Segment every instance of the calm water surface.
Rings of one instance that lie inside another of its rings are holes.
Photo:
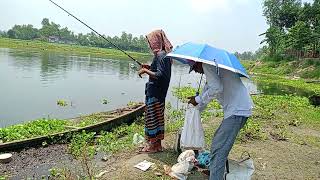
[[[0,127],[3,127],[39,118],[68,118],[90,113],[110,110],[124,106],[131,101],[144,101],[144,88],[148,77],[139,78],[136,71],[131,61],[106,59],[87,57],[82,57],[72,54],[48,52],[32,52],[24,50],[0,49]],[[188,70],[187,66],[180,64],[174,64],[172,74],[172,78],[167,100],[175,105],[177,100],[171,93],[172,87],[178,86],[181,76],[181,85],[191,84],[195,87],[201,76],[194,74],[187,74]],[[56,104],[59,99],[65,100],[70,104],[65,107],[61,107]],[[105,105],[101,103],[103,99],[107,99],[109,103]]]
[[[49,52],[44,51],[38,52],[34,51],[7,49],[0,48],[0,127],[6,127],[6,126],[40,118],[69,118],[92,113],[110,110],[125,106],[131,101],[140,102],[144,102],[144,88],[148,77],[138,78],[137,71],[132,61],[86,57],[78,56],[74,54]],[[172,72],[172,77],[166,101],[171,103],[173,107],[177,107],[177,99],[172,94],[173,87],[189,85],[196,87],[200,79],[200,75],[194,73],[188,74],[189,67],[174,61]],[[285,87],[274,84],[258,84],[258,89],[255,84],[247,81],[243,81],[251,93],[256,94],[262,92],[265,94],[295,94],[304,96],[306,93],[289,87]],[[57,105],[57,100],[65,100],[69,105],[65,107],[61,107]],[[109,104],[102,104],[103,99],[107,99]]]

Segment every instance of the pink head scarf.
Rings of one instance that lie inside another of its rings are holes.
[[[150,47],[154,54],[156,54],[160,51],[163,50],[167,53],[171,52],[171,51],[173,47],[170,42],[167,38],[163,30],[155,30],[148,34],[146,37],[150,46]]]

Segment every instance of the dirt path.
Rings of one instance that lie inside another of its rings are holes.
[[[254,141],[246,143],[241,143],[235,144],[230,154],[229,158],[238,160],[243,152],[249,152],[254,161],[254,164],[256,169],[252,179],[260,180],[263,179],[293,179],[297,180],[310,179],[320,179],[320,148],[307,143],[301,144],[289,141],[277,141],[270,138],[270,140],[260,141]],[[174,134],[166,135],[166,142],[165,142],[167,150],[161,153],[152,155],[142,155],[132,154],[131,158],[119,159],[118,161],[117,170],[111,173],[107,174],[103,177],[111,177],[114,179],[157,179],[155,178],[164,179],[171,179],[166,176],[158,177],[154,172],[161,172],[163,175],[163,165],[172,165],[176,163],[176,158],[180,155],[173,151]],[[156,164],[155,168],[145,173],[132,167],[143,160],[147,160]],[[317,138],[319,132],[314,130],[304,128],[296,132],[300,135],[302,131],[309,136],[313,136]],[[211,125],[217,127],[220,122],[221,121],[214,119],[204,125],[207,131]],[[198,173],[196,173],[189,176],[189,179],[207,179],[207,177]]]
[[[0,174],[3,175],[7,174],[10,175],[10,179],[20,179],[35,178],[39,178],[49,175],[49,171],[48,170],[54,167],[60,166],[64,163],[67,163],[71,167],[78,164],[72,157],[72,156],[67,153],[67,145],[53,145],[46,147],[41,147],[36,149],[34,148],[29,149],[18,152],[12,152],[13,156],[13,160],[7,164],[0,164]]]
[[[312,144],[306,143],[301,144],[289,141],[277,141],[270,138],[269,140],[235,144],[229,156],[232,159],[239,159],[240,155],[245,151],[249,152],[253,158],[256,170],[252,179],[320,179],[320,147]],[[164,152],[156,154],[137,154],[135,149],[129,152],[123,152],[112,155],[113,156],[103,153],[98,153],[95,157],[94,163],[95,175],[101,172],[105,172],[100,179],[171,179],[165,176],[163,170],[163,165],[175,165],[178,154],[173,151],[173,145],[176,134],[172,133],[166,135],[165,146]],[[31,149],[13,153],[13,161],[8,164],[0,164],[0,174],[11,173],[11,179],[20,179],[29,177],[38,179],[42,177],[50,174],[48,170],[52,168],[58,168],[67,167],[77,174],[81,174],[81,164],[67,153],[67,145],[53,145],[48,147],[35,149]],[[156,164],[154,167],[146,172],[143,172],[133,167],[136,164],[144,160],[148,160]],[[302,129],[295,127],[296,133],[311,136],[318,138],[319,132],[314,130]],[[207,131],[213,126],[216,127],[220,121],[215,119],[203,125]],[[188,179],[206,179],[207,177],[197,172],[190,175]],[[155,176],[155,172],[163,174],[161,177]],[[106,157],[107,161],[102,160],[102,157]]]

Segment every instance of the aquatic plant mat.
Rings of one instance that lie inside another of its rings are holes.
[[[102,130],[106,131],[116,127],[124,123],[132,123],[135,119],[143,114],[144,110],[144,104],[132,104],[125,108],[118,109],[114,111],[91,114],[91,115],[84,116],[69,120],[45,119],[39,119],[28,123],[15,125],[0,129],[0,151],[5,151],[17,149],[19,148],[30,147],[41,144],[45,145],[49,143],[66,142],[71,138],[74,133],[85,131],[90,132],[90,131],[99,132]]]

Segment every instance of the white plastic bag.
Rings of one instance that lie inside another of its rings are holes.
[[[145,142],[145,138],[139,134],[137,133],[135,133],[133,137],[133,144],[138,145],[136,144],[144,143]]]
[[[183,152],[178,156],[177,161],[178,162],[186,161],[190,161],[194,159],[195,159],[195,152],[192,150],[187,150]]]
[[[245,159],[245,160],[238,162],[234,160],[229,160],[229,172],[230,173],[226,174],[226,180],[250,180],[252,175],[253,175],[255,169],[254,167],[253,160],[250,158]]]
[[[196,107],[190,104],[187,108],[185,116],[185,120],[181,135],[180,144],[181,148],[186,149],[199,150],[203,149],[205,145],[204,136],[204,132],[201,121],[200,112],[197,106]]]
[[[185,151],[179,155],[178,159],[176,160],[179,162],[171,167],[171,172],[168,174],[172,177],[181,180],[186,180],[190,171],[191,171],[194,166],[195,158],[195,154],[193,150],[187,150]]]
[[[171,167],[171,171],[169,175],[174,178],[181,180],[186,180],[188,176],[189,172],[189,168],[190,164],[188,161],[184,161],[180,162],[176,164]]]

